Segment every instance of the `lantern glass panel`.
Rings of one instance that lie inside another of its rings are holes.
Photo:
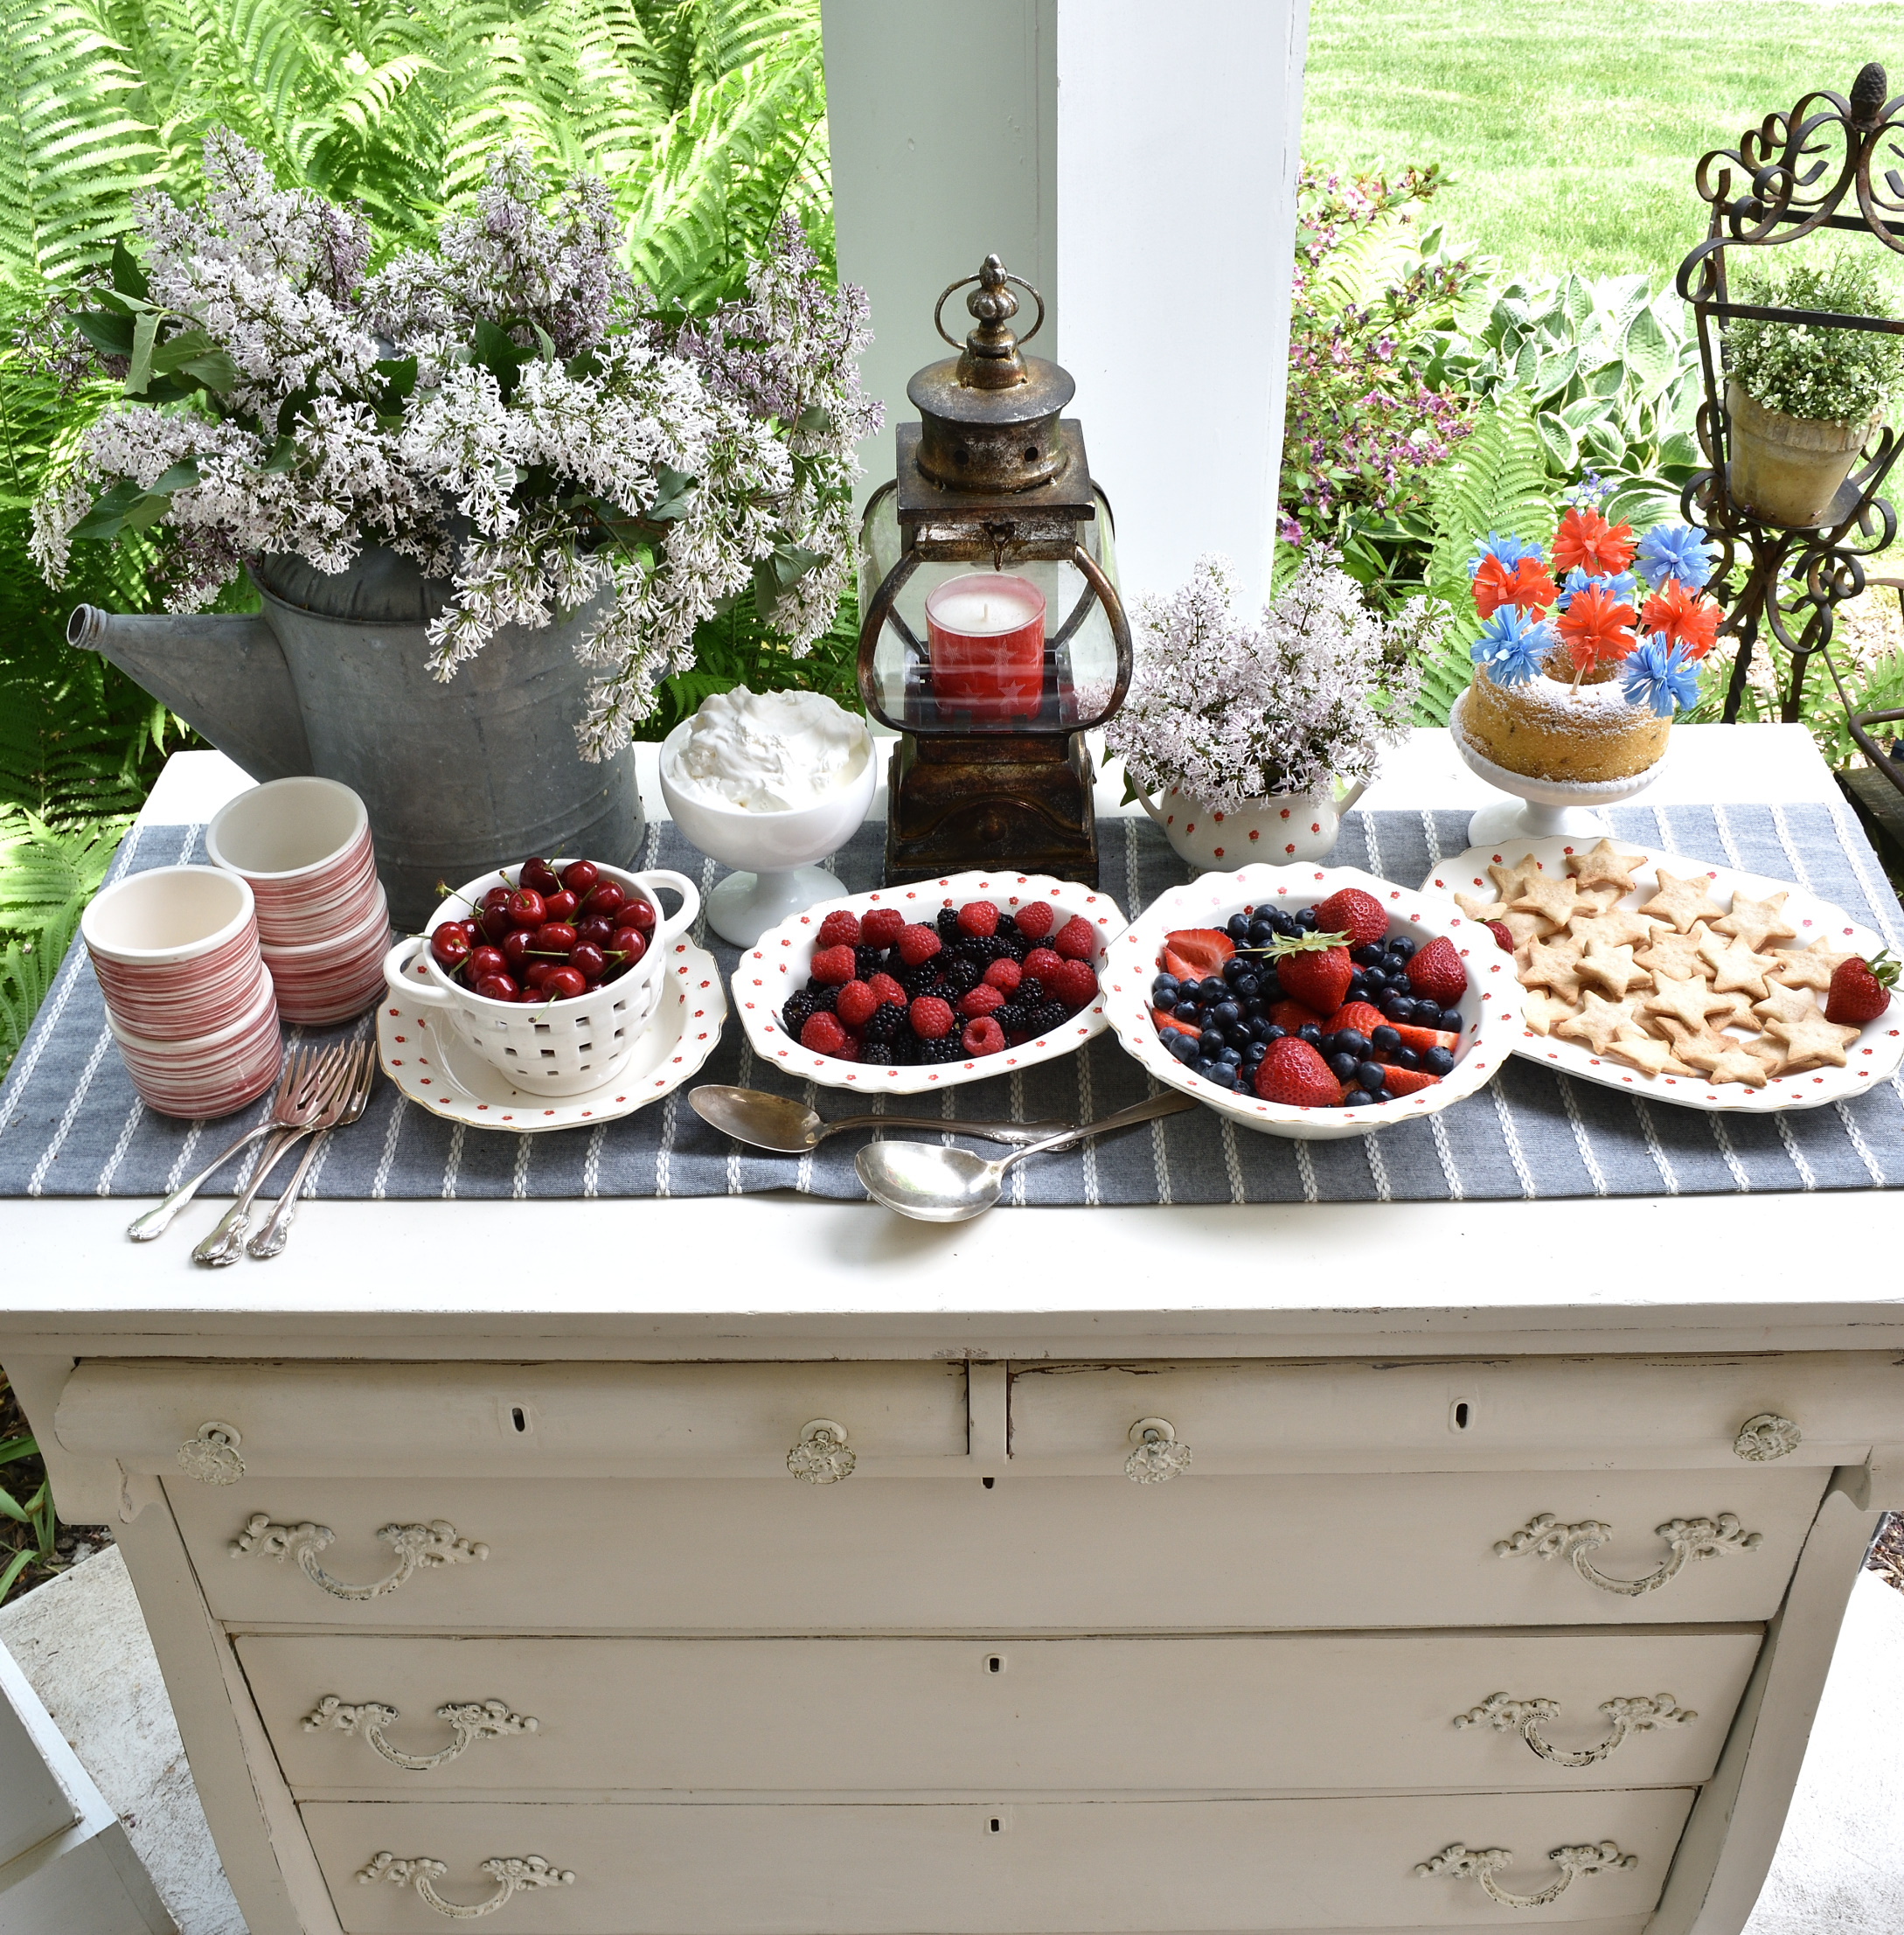
[[[925,734],[1071,733],[1097,725],[1108,714],[1117,679],[1118,652],[1110,621],[1087,579],[1069,560],[1016,559],[1008,548],[999,567],[1005,577],[1029,581],[1044,600],[1043,645],[1030,679],[1020,662],[988,675],[983,647],[955,655],[941,646],[936,685],[927,600],[950,580],[994,574],[993,554],[980,541],[965,559],[921,560],[900,589],[873,653],[874,701],[888,724],[905,731]],[[862,523],[858,558],[860,603],[864,610],[901,556],[896,491],[890,484],[875,495]],[[1078,519],[1075,528],[1081,547],[1117,587],[1114,535],[1108,502],[1093,487],[1095,518]]]

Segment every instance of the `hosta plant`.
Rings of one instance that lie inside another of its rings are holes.
[[[578,650],[601,671],[578,733],[588,756],[612,753],[655,706],[658,683],[692,665],[695,628],[751,587],[761,611],[798,655],[830,629],[850,566],[854,443],[877,425],[879,407],[861,396],[854,358],[868,340],[861,292],[831,287],[791,218],[748,273],[747,294],[695,320],[662,315],[616,261],[617,227],[604,184],[580,175],[556,193],[522,147],[497,153],[471,214],[446,219],[432,247],[399,250],[372,275],[372,237],[365,218],[305,190],[280,190],[261,158],[227,130],[206,139],[205,201],[189,209],[160,194],[138,200],[134,247],[116,251],[110,275],[54,307],[42,338],[42,358],[79,378],[102,366],[122,381],[122,398],[84,432],[73,463],[35,505],[34,558],[51,583],[65,575],[73,543],[143,531],[154,537],[172,609],[200,608],[254,558],[291,553],[332,574],[380,544],[451,581],[448,604],[431,627],[432,669],[447,680],[505,623],[538,627],[600,598],[603,607]]]

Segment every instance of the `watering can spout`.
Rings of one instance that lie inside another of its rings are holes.
[[[238,615],[116,615],[82,604],[73,611],[66,634],[70,646],[98,651],[186,720],[258,782],[313,771],[302,709],[278,637],[261,616]]]

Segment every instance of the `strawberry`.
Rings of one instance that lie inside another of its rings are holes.
[[[1317,1052],[1309,1044],[1291,1035],[1273,1041],[1254,1071],[1254,1084],[1257,1096],[1266,1101],[1303,1108],[1339,1105],[1343,1089]]]
[[[1405,972],[1416,996],[1434,1000],[1444,1009],[1454,1006],[1469,989],[1468,974],[1451,940],[1443,935],[1435,937],[1409,957]]]
[[[1827,1021],[1842,1026],[1860,1026],[1882,1015],[1890,1005],[1890,992],[1898,978],[1899,964],[1885,950],[1871,960],[1853,957],[1839,964],[1831,974],[1824,1012]]]
[[[1286,997],[1272,1006],[1268,1012],[1268,1019],[1289,1034],[1296,1034],[1303,1025],[1313,1024],[1321,1027],[1321,1015],[1294,999]]]
[[[1173,1013],[1152,1008],[1150,1013],[1154,1024],[1160,1033],[1170,1032],[1184,1034],[1193,1040],[1199,1037],[1200,1031],[1197,1025],[1181,1019]]]
[[[1341,888],[1315,907],[1318,929],[1343,932],[1351,949],[1385,940],[1387,930],[1386,915],[1373,896],[1360,889]]]
[[[1391,1097],[1403,1096],[1438,1084],[1442,1078],[1425,1070],[1408,1070],[1395,1066],[1385,1068],[1385,1089]]]
[[[1267,951],[1275,964],[1277,979],[1284,993],[1320,1015],[1331,1013],[1341,1006],[1353,971],[1343,934],[1319,930],[1275,941]]]
[[[1164,936],[1159,964],[1179,981],[1196,981],[1220,974],[1225,963],[1234,955],[1235,946],[1229,936],[1216,929],[1174,930]]]
[[[1451,1055],[1458,1054],[1461,1037],[1456,1034],[1408,1025],[1386,1023],[1395,1029],[1400,1046],[1421,1052],[1433,1048],[1442,1048]]]
[[[1366,1002],[1353,1002],[1338,1008],[1319,1025],[1324,1035],[1345,1032],[1356,1032],[1365,1037],[1371,1036],[1374,1028],[1385,1025],[1384,1018],[1376,1007]]]
[[[1516,950],[1511,932],[1504,922],[1494,920],[1484,923],[1501,950],[1511,955]]]

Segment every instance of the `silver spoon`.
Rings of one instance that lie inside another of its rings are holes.
[[[862,1183],[877,1201],[902,1215],[926,1222],[955,1222],[978,1216],[998,1201],[1006,1168],[1025,1157],[1197,1107],[1194,1097],[1168,1090],[1088,1125],[1072,1128],[990,1161],[955,1147],[901,1141],[875,1143],[858,1152],[854,1167]]]
[[[833,1135],[858,1129],[896,1128],[946,1131],[1011,1144],[1031,1145],[1072,1128],[1062,1122],[1013,1123],[950,1121],[937,1117],[864,1114],[827,1121],[797,1100],[745,1088],[705,1083],[690,1091],[688,1100],[698,1115],[711,1126],[740,1142],[777,1153],[803,1154]]]

